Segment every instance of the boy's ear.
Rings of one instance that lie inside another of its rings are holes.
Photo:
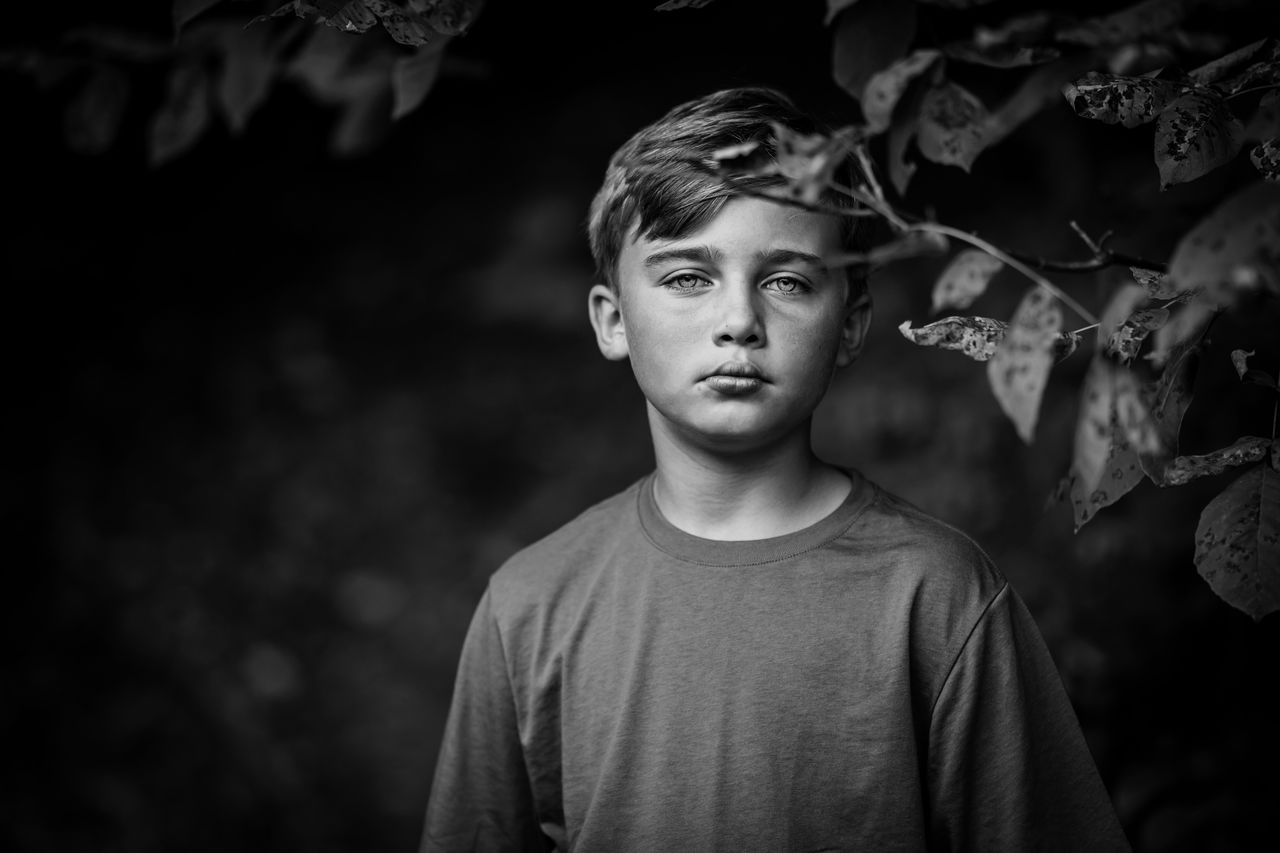
[[[864,287],[861,293],[847,309],[841,331],[841,336],[836,358],[836,367],[846,367],[855,361],[863,348],[872,315],[872,301],[869,289]]]
[[[603,355],[609,360],[625,360],[629,354],[619,295],[615,290],[603,284],[596,284],[591,288],[588,299],[589,316],[592,327],[595,331],[598,345]]]

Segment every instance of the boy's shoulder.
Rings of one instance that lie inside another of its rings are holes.
[[[636,501],[645,478],[641,478],[620,491],[593,504],[557,528],[518,550],[505,560],[491,576],[490,584],[508,595],[529,595],[535,593],[553,596],[578,575],[581,567],[594,561],[605,551],[615,546],[618,536],[634,523]]]

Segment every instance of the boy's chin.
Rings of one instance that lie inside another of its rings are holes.
[[[669,418],[659,415],[666,423],[668,435],[680,443],[708,451],[731,454],[752,452],[782,443],[804,428],[804,422],[798,423],[783,422],[761,417],[733,417]]]

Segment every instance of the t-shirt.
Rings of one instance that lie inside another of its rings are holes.
[[[850,471],[854,486],[844,504],[812,526],[778,537],[747,541],[714,541],[685,533],[665,519],[653,499],[652,473],[511,557],[488,581],[465,641],[427,812],[421,851],[733,851],[1125,851],[1129,848],[1050,654],[1027,608],[984,552],[969,538]]]

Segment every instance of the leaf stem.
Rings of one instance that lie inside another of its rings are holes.
[[[959,239],[987,252],[1022,274],[1034,283],[1043,288],[1076,312],[1078,316],[1090,323],[1097,324],[1099,319],[1067,294],[1031,268],[1008,253],[972,234],[958,229],[936,223],[926,222],[909,226],[906,230],[933,232]]]
[[[1225,96],[1226,101],[1243,95],[1266,90],[1280,88],[1280,83],[1272,83],[1243,89],[1239,91]]]

